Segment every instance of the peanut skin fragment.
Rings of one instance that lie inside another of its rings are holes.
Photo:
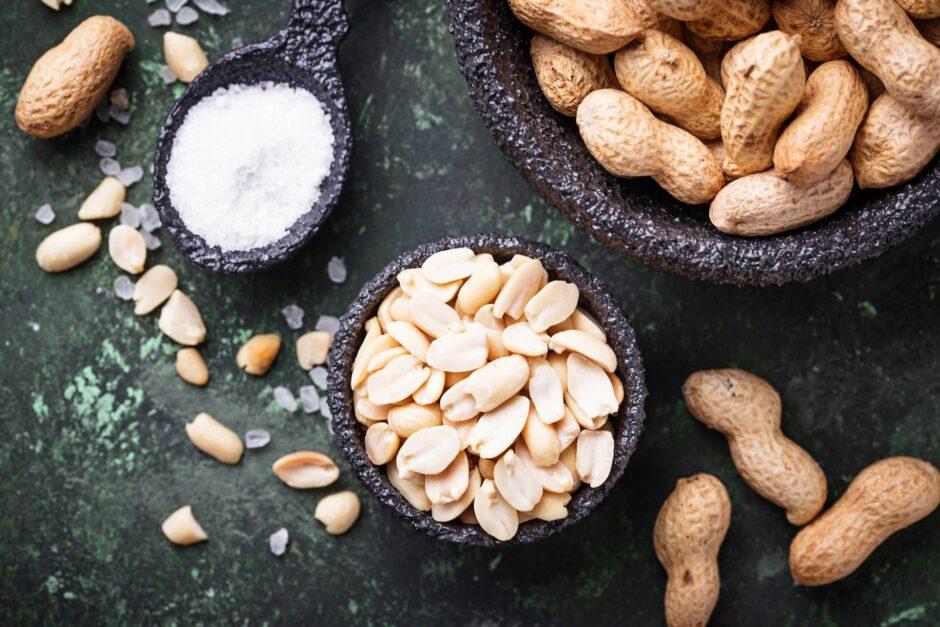
[[[930,462],[910,457],[892,457],[876,462],[859,473],[839,500],[826,512],[797,535],[791,544],[789,562],[793,577],[800,584],[810,586],[822,585],[842,579],[856,570],[878,546],[894,533],[930,515],[940,504],[940,473]]]
[[[788,521],[795,525],[803,525],[811,521],[823,508],[827,494],[826,478],[816,461],[805,451],[781,432],[781,399],[776,390],[764,380],[743,370],[724,369],[695,372],[687,379],[682,388],[687,408],[702,423],[726,436],[734,463],[746,482],[763,497],[786,510]]]

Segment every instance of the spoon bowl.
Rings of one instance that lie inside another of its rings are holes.
[[[177,246],[190,261],[206,270],[229,273],[253,272],[266,269],[292,256],[313,237],[337,203],[348,168],[352,144],[350,124],[345,95],[337,65],[337,48],[349,27],[342,0],[295,0],[287,26],[265,41],[248,45],[231,52],[209,65],[189,86],[170,111],[158,136],[153,172],[154,202],[163,223]],[[189,230],[172,203],[165,176],[176,136],[191,108],[220,89],[235,85],[252,85],[267,82],[278,83],[305,90],[315,96],[329,117],[334,139],[331,170],[320,186],[320,195],[308,212],[301,216],[281,239],[263,246],[246,250],[224,251]]]

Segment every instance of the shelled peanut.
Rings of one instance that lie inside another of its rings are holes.
[[[737,2],[674,0],[594,0],[587,2],[543,0],[508,0],[513,13],[534,31],[531,53],[539,83],[551,106],[565,115],[575,115],[580,136],[593,157],[612,175],[623,178],[650,177],[683,204],[711,203],[710,218],[716,229],[736,236],[765,236],[800,228],[831,215],[847,202],[856,181],[861,188],[888,187],[909,181],[930,163],[940,148],[940,50],[937,46],[938,3],[921,0],[752,0]],[[610,84],[608,53],[612,55],[617,83]],[[806,62],[823,62],[815,70]]]
[[[500,265],[490,254],[459,248],[434,253],[418,268],[406,269],[398,275],[399,286],[387,294],[375,317],[365,322],[365,337],[354,362],[351,378],[355,417],[365,428],[365,451],[372,464],[385,465],[390,482],[414,508],[429,512],[437,522],[452,522],[471,511],[483,531],[504,542],[515,536],[521,523],[529,519],[554,520],[567,516],[566,503],[582,482],[592,488],[600,487],[610,475],[614,453],[614,437],[609,418],[617,413],[625,391],[617,375],[617,358],[599,324],[579,306],[579,290],[573,283],[551,279],[540,261],[519,254]]]

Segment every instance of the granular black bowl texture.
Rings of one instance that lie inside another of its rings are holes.
[[[402,254],[364,285],[341,320],[340,328],[333,340],[329,356],[328,402],[332,415],[332,426],[339,444],[354,474],[385,507],[431,537],[451,542],[493,547],[536,542],[557,533],[587,516],[606,496],[622,474],[635,448],[645,416],[643,406],[647,394],[642,363],[634,332],[624,314],[604,285],[565,253],[542,244],[514,237],[492,234],[478,234],[444,238]],[[429,513],[420,512],[408,503],[390,483],[383,467],[376,467],[367,458],[364,446],[365,428],[357,422],[353,410],[350,380],[353,363],[364,335],[364,324],[375,312],[384,298],[397,284],[397,276],[403,269],[419,267],[433,253],[457,247],[468,247],[478,253],[491,253],[499,263],[507,261],[516,253],[539,259],[546,269],[551,280],[559,279],[574,283],[580,290],[580,305],[595,316],[606,332],[608,341],[618,358],[618,375],[624,383],[625,395],[618,414],[610,420],[614,428],[615,450],[612,470],[606,482],[595,489],[582,485],[574,494],[565,519],[549,522],[535,520],[520,524],[518,534],[509,542],[500,542],[475,526],[459,522],[439,523]]]
[[[709,223],[706,206],[687,206],[675,200],[649,179],[620,180],[607,173],[589,153],[580,138],[575,122],[553,110],[540,92],[529,55],[530,30],[514,18],[505,0],[447,0],[450,11],[449,29],[455,41],[458,64],[467,81],[470,99],[506,157],[547,203],[605,245],[640,262],[689,277],[719,283],[761,285],[805,281],[863,261],[905,240],[940,212],[940,163],[936,160],[910,182],[885,190],[855,190],[846,205],[828,218],[799,230],[761,238],[746,238],[722,234]]]
[[[265,270],[293,256],[312,239],[337,204],[349,165],[352,148],[352,138],[345,94],[337,63],[337,48],[349,28],[342,0],[294,0],[288,26],[266,40],[236,49],[209,65],[189,86],[170,111],[158,136],[153,169],[153,199],[163,224],[176,245],[188,260],[206,270],[224,273],[249,273]],[[329,116],[333,134],[333,160],[330,171],[321,184],[319,196],[310,209],[297,220],[283,237],[269,244],[249,250],[223,251],[219,246],[209,245],[204,238],[190,231],[172,204],[170,191],[166,182],[166,172],[176,135],[190,108],[219,89],[233,85],[253,85],[266,82],[280,83],[308,91],[316,97]]]

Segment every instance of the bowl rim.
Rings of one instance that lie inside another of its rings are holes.
[[[624,313],[604,284],[567,254],[543,244],[516,237],[490,233],[447,237],[421,245],[398,256],[364,285],[341,319],[339,331],[335,334],[329,356],[328,401],[332,416],[331,426],[353,473],[386,509],[432,537],[450,542],[495,547],[536,542],[555,534],[584,518],[604,499],[621,476],[636,446],[645,417],[644,403],[647,396],[642,361],[635,334]],[[614,462],[608,479],[598,488],[581,487],[573,494],[567,518],[553,522],[529,521],[521,525],[515,537],[507,542],[498,541],[477,527],[456,521],[441,523],[410,505],[389,482],[383,469],[372,464],[364,453],[364,428],[356,421],[352,407],[352,392],[349,385],[352,365],[364,334],[364,322],[373,315],[386,294],[396,286],[398,273],[407,268],[417,267],[430,255],[439,251],[462,246],[506,260],[514,254],[524,254],[541,260],[551,278],[569,281],[579,286],[582,306],[586,306],[605,330],[610,345],[618,359],[618,374],[624,383],[625,395],[615,428],[615,449]]]
[[[758,286],[808,280],[855,264],[881,253],[909,237],[940,212],[940,160],[936,159],[911,181],[888,189],[860,191],[856,186],[847,204],[829,217],[804,228],[762,238],[746,238],[722,234],[709,224],[702,208],[683,205],[649,181],[641,179],[626,182],[607,173],[590,155],[578,136],[574,122],[553,110],[542,95],[527,55],[530,30],[515,19],[506,3],[473,0],[447,0],[450,32],[454,40],[459,68],[467,80],[468,96],[507,159],[547,203],[601,243],[645,264],[692,278],[721,283]],[[506,66],[515,63],[526,68],[524,75]],[[538,120],[538,125],[525,123],[525,116]],[[587,156],[587,167],[579,165]]]

